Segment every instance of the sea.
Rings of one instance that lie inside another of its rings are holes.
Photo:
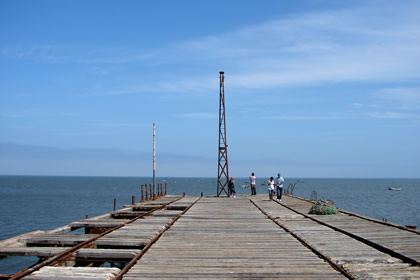
[[[137,201],[141,198],[140,185],[152,183],[152,178],[148,177],[75,177],[53,176],[0,176],[0,241],[25,233],[37,230],[50,230],[67,224],[74,221],[83,219],[87,216],[92,217],[112,211],[116,200],[117,210],[130,203],[134,195]],[[339,208],[382,220],[403,225],[410,225],[420,227],[420,179],[376,179],[308,178],[285,178],[285,187],[295,184],[294,195],[306,198],[329,199]],[[157,183],[167,183],[168,194],[205,195],[216,195],[217,189],[217,178],[157,178]],[[9,257],[0,260],[0,274],[13,274],[35,263],[38,257]],[[236,184],[236,193],[241,194],[250,194],[250,189],[245,186],[249,183],[249,178],[235,178]],[[267,188],[264,184],[268,178],[257,178],[257,193],[267,194]],[[401,188],[401,191],[391,191],[388,187]]]

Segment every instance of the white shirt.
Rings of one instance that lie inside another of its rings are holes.
[[[268,183],[268,190],[274,190],[274,180],[272,181],[269,180]]]
[[[250,178],[250,184],[251,184],[255,185],[256,183],[256,178],[257,177],[253,176],[248,177]]]

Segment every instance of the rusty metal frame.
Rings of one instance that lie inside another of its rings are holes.
[[[149,215],[158,210],[163,209],[169,205],[183,198],[184,195],[168,203],[164,204],[160,207],[153,209],[130,220],[122,224],[108,230],[99,235],[81,243],[58,254],[48,259],[29,268],[27,268],[13,275],[9,280],[15,280],[20,279],[36,271],[45,266],[53,266],[59,263],[63,262],[72,257],[75,252],[80,249],[88,246],[98,239],[118,229],[139,219]]]
[[[217,196],[220,196],[223,191],[226,195],[230,195],[227,189],[229,179],[227,147],[226,130],[225,104],[224,91],[224,72],[221,71],[219,77],[220,81],[219,102],[219,137],[218,160],[218,168],[217,191]]]

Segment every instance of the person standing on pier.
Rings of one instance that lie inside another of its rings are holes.
[[[283,188],[284,182],[284,178],[280,176],[282,175],[279,173],[276,175],[278,176],[276,180],[277,199],[277,201],[281,201]]]
[[[231,178],[228,183],[229,195],[230,197],[235,198],[236,196],[235,186],[234,177],[231,177]]]
[[[274,188],[274,179],[272,176],[267,183],[268,187],[269,197],[270,200],[273,200]]]
[[[249,177],[250,181],[251,191],[251,195],[256,195],[256,178],[253,172],[252,175]]]

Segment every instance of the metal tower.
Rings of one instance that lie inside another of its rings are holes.
[[[219,72],[220,76],[220,86],[219,109],[219,137],[218,160],[218,169],[217,192],[218,197],[223,192],[227,195],[229,195],[228,190],[229,175],[228,168],[228,164],[227,147],[228,147],[226,139],[226,133],[225,110],[224,85],[224,72]]]

